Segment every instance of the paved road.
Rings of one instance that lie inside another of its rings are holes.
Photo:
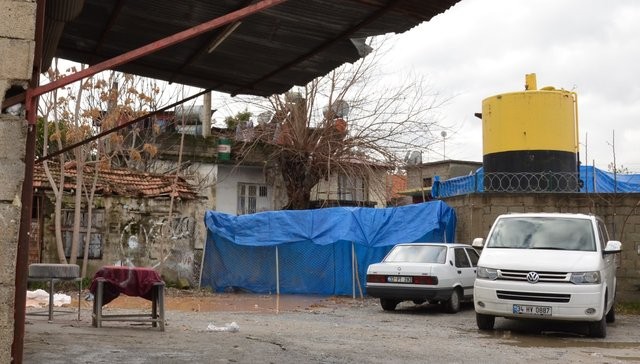
[[[89,311],[84,309],[81,322],[73,321],[73,315],[55,317],[54,323],[47,323],[46,318],[28,316],[25,340],[25,363],[308,363],[552,363],[621,363],[640,362],[640,316],[618,315],[617,321],[609,326],[607,339],[586,338],[586,325],[566,323],[545,323],[496,319],[496,330],[489,332],[477,331],[473,307],[467,304],[459,314],[447,314],[437,306],[402,303],[395,312],[383,312],[376,299],[353,300],[349,298],[304,299],[302,305],[287,304],[284,310],[264,309],[264,297],[246,295],[241,298],[243,304],[239,310],[200,311],[195,305],[185,312],[169,308],[167,315],[167,328],[165,332],[140,324],[109,322],[102,329],[92,328]],[[220,327],[233,322],[240,326],[237,332],[217,332],[206,330],[209,325]],[[114,313],[131,313],[131,309],[111,308]]]

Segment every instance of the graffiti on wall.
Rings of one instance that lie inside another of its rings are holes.
[[[162,265],[173,279],[187,278],[191,284],[194,280],[194,254],[192,241],[195,236],[196,220],[190,216],[175,216],[171,220],[167,217],[142,217],[128,221],[122,228],[120,235],[119,253],[120,259],[115,265],[136,266],[148,266],[156,268]]]

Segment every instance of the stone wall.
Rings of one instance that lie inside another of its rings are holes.
[[[167,283],[194,287],[198,285],[202,250],[206,237],[203,218],[206,205],[203,200],[174,200],[171,223],[168,219],[170,200],[166,198],[148,199],[112,196],[95,198],[94,205],[91,242],[99,245],[100,256],[88,259],[87,268],[87,277],[92,277],[96,270],[105,265],[128,265],[158,268],[159,264],[163,262],[162,275]],[[42,262],[58,262],[54,231],[54,221],[53,198],[45,199]],[[68,213],[63,213],[63,230],[71,234],[73,223],[73,202],[71,197],[63,201],[63,207]],[[86,229],[86,210],[82,219],[84,223],[80,230],[83,236]],[[78,264],[82,266],[82,259],[78,259]]]
[[[618,280],[617,294],[620,302],[640,302],[640,194],[526,194],[484,193],[459,196],[444,199],[445,202],[455,209],[457,216],[457,224],[456,237],[457,241],[470,244],[475,237],[487,237],[490,228],[498,215],[511,212],[565,212],[595,214],[604,219],[611,239],[620,240],[623,245],[623,250],[620,255],[619,266],[617,274]]]
[[[21,205],[21,190],[24,174],[24,164],[26,133],[24,120],[7,115],[0,114],[0,229],[2,233],[0,237],[0,297],[0,363],[10,363],[14,329],[14,309],[16,257]],[[0,0],[0,62],[0,103],[4,100],[5,92],[12,86],[22,86],[31,78],[34,44],[36,4],[30,1],[16,1]]]

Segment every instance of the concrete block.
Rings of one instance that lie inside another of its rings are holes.
[[[5,93],[8,88],[10,88],[10,83],[5,79],[0,79],[0,105],[4,100]]]
[[[0,166],[2,166],[2,171],[0,174],[0,201],[14,201],[17,197],[18,201],[21,197],[21,191],[24,178],[24,164],[22,161],[3,158],[0,158]]]
[[[27,129],[25,120],[18,117],[6,114],[2,114],[0,117],[0,159],[20,160],[24,159],[26,144],[26,137]]]
[[[34,41],[4,38],[0,38],[0,53],[2,56],[2,62],[0,62],[0,79],[19,80],[28,80],[31,78],[33,63],[33,59],[35,43]]]
[[[3,308],[8,308],[8,312],[5,312],[0,309],[0,327],[4,326],[5,324],[9,324],[13,325],[13,310],[14,306],[15,294],[14,282],[11,284],[0,284],[0,306]]]
[[[0,37],[9,38],[30,40],[34,40],[36,17],[36,2],[18,1],[8,1],[0,0],[0,9],[3,9],[0,13]]]
[[[13,337],[14,331],[13,324],[5,326],[0,323],[0,363],[11,363],[13,362],[11,354],[11,350],[13,341]],[[0,310],[5,309],[1,308]]]
[[[2,203],[0,206],[0,231],[2,231],[2,240],[0,240],[0,251],[3,251],[0,255],[0,285],[8,285],[10,286],[15,284],[15,270],[17,249],[17,245],[19,228],[21,208],[7,203]]]

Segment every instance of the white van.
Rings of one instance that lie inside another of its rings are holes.
[[[621,252],[621,242],[609,241],[607,231],[602,220],[594,215],[559,213],[516,213],[499,216],[494,223],[485,242],[482,238],[473,239],[473,247],[482,249],[477,269],[477,276],[474,285],[474,304],[478,328],[482,330],[493,330],[496,317],[521,318],[553,320],[589,321],[589,335],[595,337],[606,337],[606,323],[615,321],[614,305],[616,286],[614,253]]]

